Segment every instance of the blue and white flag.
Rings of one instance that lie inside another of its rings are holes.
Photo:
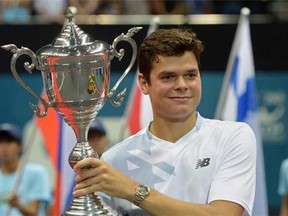
[[[215,118],[217,119],[234,121],[245,122],[250,125],[255,134],[257,142],[256,182],[256,189],[255,198],[252,215],[259,216],[268,216],[268,211],[265,174],[263,154],[263,150],[260,127],[258,116],[258,107],[255,80],[255,72],[252,48],[249,21],[250,10],[247,8],[242,8],[241,14],[228,62],[218,103]]]

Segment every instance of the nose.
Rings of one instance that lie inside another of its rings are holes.
[[[188,88],[187,80],[185,80],[185,78],[181,76],[177,78],[175,82],[175,86],[177,90],[184,90]]]

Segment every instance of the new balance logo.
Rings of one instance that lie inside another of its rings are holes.
[[[198,159],[195,169],[197,169],[201,167],[201,168],[204,167],[208,166],[210,163],[210,158],[206,158],[202,159]]]

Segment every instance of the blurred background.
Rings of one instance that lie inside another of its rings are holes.
[[[262,135],[269,211],[269,215],[278,215],[281,198],[277,192],[280,165],[283,159],[288,157],[288,5],[288,1],[278,0],[229,1],[211,0],[162,0],[40,0],[0,0],[0,45],[13,43],[18,47],[24,46],[35,52],[45,45],[50,44],[60,32],[65,19],[64,15],[68,5],[77,6],[78,12],[75,21],[78,26],[95,39],[105,41],[110,44],[119,35],[132,27],[139,26],[144,28],[133,37],[138,46],[145,37],[150,24],[156,16],[159,20],[159,28],[166,28],[182,26],[192,28],[204,42],[206,47],[201,60],[201,71],[203,83],[203,98],[198,110],[204,117],[213,118],[236,29],[241,8],[248,7],[251,11],[250,19],[251,37],[254,57],[261,129]],[[0,123],[12,122],[20,125],[24,131],[37,130],[32,126],[34,117],[28,102],[37,103],[39,102],[17,83],[10,70],[10,62],[12,54],[0,49]],[[128,135],[123,129],[126,120],[124,114],[132,87],[137,69],[136,64],[124,80],[119,89],[127,88],[127,93],[123,103],[119,108],[112,107],[107,101],[97,117],[102,120],[109,134],[111,145],[119,141]],[[25,57],[18,62],[19,67],[18,71],[23,81],[35,91],[41,94],[43,87],[41,72],[35,70],[31,75],[23,69],[23,62],[27,61]],[[111,61],[111,87],[117,81],[129,63],[131,56],[129,45],[122,44],[127,53],[121,63],[117,59]],[[43,157],[34,159],[49,166],[50,162],[43,162]],[[35,150],[42,147],[37,143]],[[27,142],[31,141],[27,137]],[[42,142],[40,137],[38,142]]]

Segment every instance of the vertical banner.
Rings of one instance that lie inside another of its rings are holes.
[[[68,159],[69,155],[76,143],[76,138],[74,133],[71,127],[67,125],[63,118],[53,109],[49,109],[46,117],[40,118],[35,117],[35,123],[41,133],[45,148],[55,171],[55,184],[53,197],[54,199],[51,211],[51,215],[62,215],[65,209],[69,206],[72,199],[72,193],[74,185],[75,174],[73,170],[68,163]]]
[[[226,70],[216,110],[215,118],[218,119],[245,122],[251,127],[255,134],[257,142],[256,182],[256,190],[253,210],[252,215],[259,216],[268,216],[268,210],[266,188],[265,172],[264,165],[262,140],[258,115],[258,107],[255,80],[255,72],[252,47],[249,22],[249,18],[250,10],[247,8],[242,8],[240,18],[233,43]]]

